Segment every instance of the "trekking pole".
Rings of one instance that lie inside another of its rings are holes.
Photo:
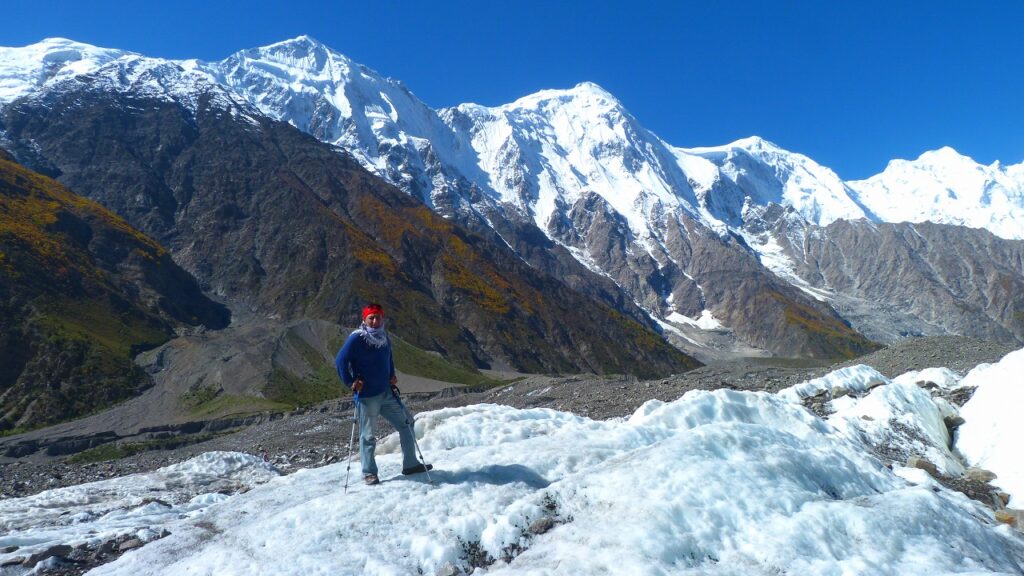
[[[424,466],[427,479],[429,484],[433,485],[432,479],[430,477],[429,469],[427,469],[427,463],[419,447],[414,426],[414,419],[412,415],[401,399],[397,387],[392,386],[392,391],[395,397],[406,416],[406,424],[410,427],[415,448],[420,459]]]
[[[350,440],[348,445],[349,449],[348,460],[346,471],[346,478],[345,482],[344,493],[347,494],[347,489],[348,485],[352,460],[352,445],[354,437],[354,431],[358,420],[359,398],[358,391],[354,396],[354,407],[352,425],[350,433]]]

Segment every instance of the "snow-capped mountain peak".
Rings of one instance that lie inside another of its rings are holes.
[[[278,74],[286,72],[290,73],[301,72],[294,77],[295,84],[301,84],[304,80],[313,79],[329,80],[340,72],[343,77],[348,75],[350,70],[358,66],[341,54],[332,50],[325,45],[308,36],[299,37],[262,47],[252,48],[239,51],[224,61],[228,65],[233,64],[237,66],[246,61],[252,61],[258,65],[271,68],[276,64]]]
[[[947,146],[934,151],[925,152],[915,160],[892,160],[882,173],[865,180],[847,183],[859,201],[871,207],[881,220],[892,222],[916,222],[929,221],[987,229],[997,235],[1006,238],[1024,238],[1024,164],[1004,166],[998,162],[985,166]]]
[[[345,148],[370,170],[402,187],[431,205],[435,188],[423,159],[426,149],[433,149],[443,162],[452,145],[450,132],[434,111],[418,100],[405,86],[355,62],[308,36],[299,37],[267,46],[243,50],[219,62],[197,64],[197,66],[271,117],[288,122],[322,140]]]
[[[132,53],[121,50],[102,48],[62,38],[47,38],[38,43],[22,47],[0,47],[0,104],[12,101],[50,83],[56,82],[79,75],[91,73],[110,62]]]
[[[752,136],[722,146],[685,149],[677,149],[677,153],[705,158],[718,167],[719,172],[709,175],[731,185],[714,186],[714,182],[708,182],[708,174],[703,178],[702,187],[712,189],[712,196],[706,200],[711,210],[727,223],[740,224],[745,220],[741,212],[744,206],[765,207],[770,203],[794,208],[808,222],[824,226],[838,219],[853,219],[870,217],[867,211],[852,198],[847,187],[835,172],[815,162],[804,155],[788,151],[760,137]]]
[[[565,105],[588,106],[594,106],[605,109],[622,108],[621,104],[616,97],[595,83],[589,82],[582,82],[569,89],[545,89],[518,99],[512,103],[496,108],[506,110],[540,110],[554,106]]]
[[[678,209],[695,214],[697,201],[671,150],[637,121],[613,95],[594,83],[585,82],[564,90],[543,90],[502,106],[490,108],[477,105],[464,105],[441,113],[460,139],[470,142],[480,170],[489,175],[487,184],[503,202],[517,207],[544,231],[564,216],[564,212],[585,195],[596,194],[628,222],[636,237],[651,236],[650,222],[655,214]]]

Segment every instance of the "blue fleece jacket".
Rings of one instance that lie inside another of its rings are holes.
[[[357,377],[361,376],[364,382],[360,396],[365,397],[376,396],[390,390],[390,380],[395,371],[390,341],[384,346],[376,348],[367,344],[358,332],[353,332],[348,338],[337,354],[335,362],[337,372],[345,385],[351,388]]]

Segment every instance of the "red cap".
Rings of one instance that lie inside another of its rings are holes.
[[[365,320],[369,315],[374,314],[378,314],[384,317],[384,309],[378,304],[372,303],[364,307],[362,311],[362,320]]]

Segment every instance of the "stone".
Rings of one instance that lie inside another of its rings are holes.
[[[1010,499],[1010,495],[1005,492],[999,491],[994,494],[1002,503],[1003,508],[1004,507],[1009,504]]]
[[[528,530],[529,534],[538,535],[543,534],[553,528],[555,524],[554,520],[545,516],[532,523]]]
[[[976,481],[988,483],[997,478],[997,475],[990,471],[985,469],[972,467],[967,470],[964,475],[968,478]]]
[[[90,561],[92,557],[91,551],[85,546],[77,546],[65,558],[71,562],[80,563],[84,563]]]
[[[944,423],[948,430],[952,431],[962,425],[965,421],[961,416],[957,415],[952,415],[944,418]]]
[[[0,548],[0,553],[5,554],[13,553],[19,549],[19,546],[15,545],[11,545],[6,547]]]
[[[122,543],[116,548],[121,552],[133,549],[138,548],[144,545],[144,544],[140,539],[136,538],[132,538]]]
[[[435,576],[456,576],[460,574],[461,570],[457,566],[450,562],[446,562],[445,564],[441,566],[435,574]]]
[[[870,382],[869,382],[866,387],[869,391],[880,386],[882,386],[886,384],[887,383],[883,380],[874,380]]]
[[[5,567],[17,565],[21,565],[28,560],[26,558],[21,556],[17,556],[1,561],[0,562],[0,567]]]
[[[1024,529],[1024,511],[1013,509],[1004,509],[995,511],[995,517],[997,521],[1014,527],[1020,529]]]
[[[41,552],[32,555],[22,563],[27,566],[34,566],[38,563],[53,557],[65,558],[72,553],[73,549],[71,546],[62,544],[53,546]]]
[[[924,470],[933,477],[938,477],[938,471],[935,465],[926,459],[916,456],[911,456],[906,463],[906,467],[911,468],[916,468]]]

